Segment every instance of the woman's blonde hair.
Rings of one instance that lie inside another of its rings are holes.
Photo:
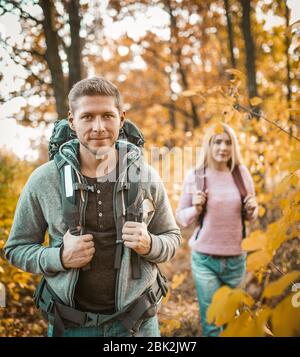
[[[235,131],[228,125],[224,123],[217,123],[208,128],[205,134],[202,148],[203,152],[198,162],[196,169],[199,170],[203,169],[208,166],[211,159],[211,148],[212,140],[215,136],[225,132],[229,137],[231,141],[231,157],[228,162],[228,166],[232,172],[234,168],[237,164],[238,165],[242,164],[242,162],[239,145]],[[223,128],[223,132],[222,131]]]

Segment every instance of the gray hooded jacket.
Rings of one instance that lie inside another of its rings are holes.
[[[60,182],[60,177],[55,161],[50,161],[37,168],[31,175],[19,199],[11,231],[7,242],[4,248],[6,257],[12,264],[25,271],[43,275],[52,289],[66,305],[74,307],[74,292],[80,269],[64,269],[60,256],[60,248],[68,228],[64,220],[62,209],[62,194]],[[142,203],[143,213],[143,220],[147,225],[152,241],[152,246],[149,254],[141,256],[141,279],[132,279],[130,259],[130,249],[124,246],[120,268],[117,275],[115,293],[115,303],[117,311],[121,310],[137,298],[155,281],[157,273],[157,267],[155,263],[161,263],[171,259],[180,243],[181,239],[180,231],[175,221],[165,188],[157,172],[147,164],[140,160],[141,150],[134,145],[121,141],[116,141],[116,147],[120,152],[125,148],[126,154],[123,158],[119,155],[124,164],[114,188],[114,213],[118,238],[122,240],[122,228],[125,214],[124,195],[126,172],[129,166],[141,161],[141,186],[144,194]],[[60,153],[77,171],[80,175],[79,162],[67,143],[60,148]],[[49,244],[45,245],[45,235],[48,230]]]

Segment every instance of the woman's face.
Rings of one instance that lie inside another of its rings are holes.
[[[218,163],[226,163],[231,159],[232,155],[232,143],[230,138],[228,134],[224,132],[224,133],[216,135],[212,138],[211,147],[211,155],[212,159]]]

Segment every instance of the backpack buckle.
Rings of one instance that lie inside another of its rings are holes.
[[[54,301],[51,299],[48,304],[46,308],[46,311],[48,314],[51,313],[52,310],[54,305]]]
[[[99,322],[99,314],[98,314],[87,312],[86,315],[86,317],[84,325],[87,327],[94,327],[98,326]]]
[[[168,289],[167,284],[167,278],[159,272],[157,277],[157,281],[162,293],[162,296],[165,297],[167,296]]]
[[[151,303],[152,304],[156,304],[157,302],[156,295],[152,289],[153,288],[150,288],[147,295],[148,295],[149,299]]]
[[[141,207],[139,208],[133,207],[131,206],[127,208],[126,213],[126,221],[141,222],[142,222],[143,216],[143,211]]]
[[[81,190],[94,192],[94,187],[95,186],[81,183],[74,183],[73,185],[73,189],[76,190]]]

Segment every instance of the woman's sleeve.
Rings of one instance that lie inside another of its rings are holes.
[[[192,199],[195,188],[194,189],[195,175],[193,169],[187,176],[184,182],[182,194],[179,201],[178,207],[176,211],[176,218],[178,222],[184,227],[186,227],[191,224],[197,219],[199,215],[196,210],[196,209],[192,204]]]

